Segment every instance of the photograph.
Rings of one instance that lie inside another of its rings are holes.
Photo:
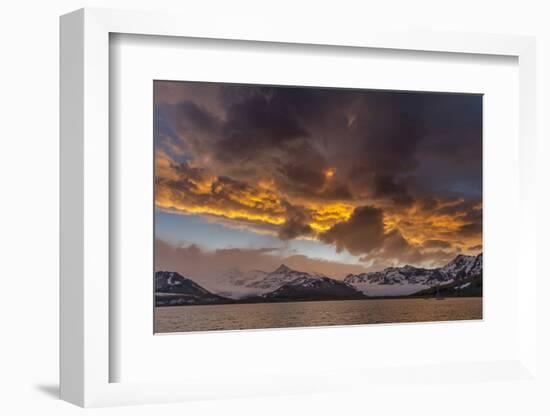
[[[2,127],[2,273],[3,277],[0,416],[88,416],[149,416],[153,413],[200,416],[277,416],[446,415],[550,416],[550,314],[550,275],[546,257],[550,249],[550,26],[547,1],[505,2],[495,0],[448,3],[437,1],[237,1],[23,0],[2,3]]]
[[[477,320],[483,319],[482,252],[483,94],[247,84],[190,81],[154,80],[153,84],[154,154],[154,333],[167,333]]]

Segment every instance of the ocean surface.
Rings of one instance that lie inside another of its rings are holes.
[[[463,320],[482,320],[482,297],[474,298],[418,299],[392,299],[302,302],[187,306],[155,307],[155,333],[202,331],[273,328],[288,328],[318,326],[348,325]]]

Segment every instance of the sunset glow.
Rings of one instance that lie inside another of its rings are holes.
[[[250,259],[260,253],[306,264],[312,269],[331,263],[329,275],[339,278],[352,267],[356,270],[378,270],[391,265],[441,266],[460,253],[477,254],[482,250],[481,148],[481,96],[463,95],[300,88],[266,87],[248,85],[157,81],[155,85],[155,192],[156,220],[172,226],[157,228],[156,239],[181,247],[197,246],[201,253],[229,250],[250,251]],[[195,244],[201,232],[201,223],[214,243]]]

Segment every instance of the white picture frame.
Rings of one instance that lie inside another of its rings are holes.
[[[505,361],[466,364],[442,363],[438,366],[417,366],[414,377],[430,380],[443,371],[465,382],[480,382],[479,374],[507,380],[537,380],[536,350],[537,346],[536,257],[536,234],[535,161],[535,39],[528,37],[502,35],[420,32],[370,29],[330,32],[322,25],[312,24],[307,33],[300,27],[284,27],[251,21],[236,26],[223,19],[205,27],[201,21],[177,14],[95,9],[83,9],[64,16],[61,20],[61,337],[61,398],[84,407],[189,400],[199,398],[255,396],[253,395],[331,391],[349,387],[340,381],[347,377],[361,383],[388,383],[393,378],[406,378],[410,371],[382,368],[376,371],[332,370],[326,380],[311,383],[312,376],[283,372],[263,382],[237,382],[230,386],[219,383],[214,388],[208,379],[141,383],[111,382],[109,367],[116,358],[110,348],[110,287],[109,230],[111,217],[109,199],[111,161],[109,155],[109,37],[111,33],[267,42],[278,42],[285,44],[328,45],[339,47],[376,48],[449,53],[501,55],[517,57],[519,64],[520,203],[518,265],[525,274],[525,283],[517,292],[520,343],[517,356]]]

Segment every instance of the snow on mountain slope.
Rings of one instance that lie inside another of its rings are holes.
[[[159,293],[185,293],[196,296],[203,296],[211,293],[193,281],[183,276],[176,272],[158,271],[155,274],[155,291]]]
[[[336,281],[325,276],[294,270],[282,264],[275,270],[269,273],[260,271],[245,272],[241,272],[237,270],[231,270],[227,272],[216,281],[216,290],[212,289],[218,294],[235,299],[252,296],[261,296],[276,291],[286,285],[288,285],[285,290],[310,288],[317,287],[321,281],[328,288],[330,282],[344,283]]]
[[[289,298],[301,297],[330,297],[327,292],[332,292],[333,298],[344,297],[354,298],[354,289],[368,296],[405,296],[437,286],[444,285],[482,275],[482,253],[477,256],[471,256],[459,255],[443,267],[432,269],[421,268],[408,265],[401,267],[390,267],[381,271],[348,275],[343,281],[335,280],[320,274],[294,270],[283,264],[271,272],[257,270],[243,271],[236,269],[231,269],[224,273],[216,279],[201,281],[202,289],[225,298],[240,299],[259,296],[264,297],[272,296],[273,299],[281,299],[283,295]]]
[[[235,286],[245,286],[250,283],[256,281],[263,279],[268,273],[260,270],[251,270],[243,272],[237,268],[233,268],[226,271],[218,280],[219,283],[225,282],[229,283]]]
[[[269,273],[259,270],[252,270],[244,272],[236,268],[233,268],[228,270],[217,278],[212,281],[205,281],[204,284],[209,290],[222,296],[234,299],[240,299],[246,297],[260,295],[262,292],[256,288],[249,286],[261,280]]]
[[[264,293],[266,292],[270,292],[279,288],[283,285],[287,283],[306,284],[312,280],[319,277],[314,277],[308,273],[294,270],[282,264],[274,271],[265,275],[261,278],[247,284],[248,287],[255,288]]]
[[[222,297],[210,292],[190,279],[183,276],[176,272],[160,271],[155,272],[155,297],[157,306],[172,305],[197,304],[206,304],[217,303],[224,300]]]
[[[453,278],[449,280],[461,279],[467,276],[472,276],[477,274],[481,274],[482,268],[482,252],[477,256],[473,256],[459,255],[454,259],[446,265],[441,268],[441,272],[447,276]]]
[[[358,274],[350,274],[343,280],[369,296],[396,296],[407,295],[439,285],[444,285],[454,281],[461,280],[477,276],[482,274],[482,253],[477,256],[473,256],[459,255],[443,267],[432,269],[419,268],[408,265],[401,267],[390,267],[378,272],[373,272]]]
[[[275,290],[262,295],[263,299],[277,300],[275,299],[294,300],[326,300],[349,299],[360,299],[364,297],[362,292],[343,282],[326,277],[311,277],[301,276],[296,279],[283,285]]]

